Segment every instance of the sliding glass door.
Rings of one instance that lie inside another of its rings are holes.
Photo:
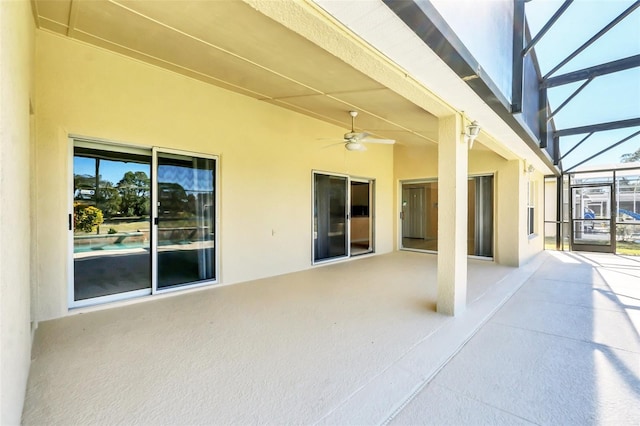
[[[157,253],[157,288],[161,289],[215,279],[215,219],[215,160],[208,158],[200,158],[188,155],[157,152],[157,225],[156,229]]]
[[[374,188],[373,181],[356,179],[351,179],[350,184],[350,255],[354,256],[369,253],[373,251],[373,198]]]
[[[115,151],[98,149],[91,145],[77,143],[74,149],[73,164],[73,207],[69,219],[69,227],[73,234],[73,303],[77,304],[90,299],[103,298],[124,293],[139,295],[151,294],[151,262],[150,215],[151,193],[150,183],[151,169],[151,151],[131,149]]]
[[[401,248],[411,250],[436,252],[438,245],[438,181],[423,181],[403,182],[401,189],[402,196],[401,205]],[[494,202],[493,193],[493,175],[469,177],[468,181],[468,231],[467,252],[469,256],[493,257],[493,206]]]
[[[374,248],[373,227],[374,222],[373,205],[374,181],[369,179],[352,178],[343,175],[313,172],[313,263],[339,259],[373,252]]]
[[[314,262],[345,257],[349,256],[348,237],[348,179],[346,176],[328,175],[314,172]]]
[[[438,238],[437,221],[437,209],[438,189],[437,182],[414,182],[402,184],[402,191],[401,219],[402,244],[402,248],[430,251],[436,251]]]
[[[81,140],[73,140],[73,203],[69,216],[69,229],[72,235],[72,261],[69,300],[70,308],[107,302],[166,291],[178,287],[214,283],[217,275],[216,248],[216,158],[179,152],[126,147]]]
[[[468,184],[468,254],[473,256],[488,257],[493,257],[493,176],[477,176],[469,179]]]

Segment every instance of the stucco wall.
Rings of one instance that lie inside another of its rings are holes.
[[[0,375],[1,381],[0,402],[0,425],[20,424],[23,403],[30,363],[31,336],[30,317],[30,112],[30,105],[34,26],[29,1],[1,1],[0,6],[0,242],[0,331]]]
[[[544,175],[537,171],[530,173],[521,173],[522,177],[522,193],[525,199],[524,204],[526,208],[527,186],[529,181],[535,182],[535,192],[534,217],[535,223],[534,227],[535,233],[521,240],[521,264],[526,262],[537,253],[544,249],[544,215],[545,211],[544,196]],[[524,226],[525,234],[527,229],[527,224],[525,220]],[[522,216],[526,218],[526,211],[525,209]],[[524,171],[524,162],[522,167]]]
[[[482,67],[484,71],[498,87],[506,98],[511,100],[512,82],[512,72],[513,20],[514,13],[513,0],[497,0],[487,1],[467,0],[429,0],[439,12],[473,56]]]
[[[541,241],[542,237],[527,237],[526,213],[527,177],[524,172],[524,163],[519,160],[507,160],[491,151],[476,149],[469,151],[469,175],[494,174],[495,237],[494,256],[497,263],[518,267],[542,249]],[[395,146],[394,158],[396,186],[395,195],[396,214],[394,218],[394,239],[397,248],[399,235],[399,208],[398,193],[400,180],[437,178],[438,170],[437,145],[425,145],[423,146]],[[536,219],[542,231],[542,209]],[[533,174],[537,180],[542,175]]]
[[[341,145],[327,146],[332,143],[319,138],[341,137],[346,129],[334,126],[100,49],[38,30],[36,41],[38,106],[37,157],[37,180],[40,195],[37,202],[39,275],[46,278],[39,281],[39,319],[58,317],[67,314],[67,216],[71,191],[67,182],[70,166],[68,133],[131,143],[143,146],[155,146],[220,155],[220,225],[221,283],[228,284],[304,269],[311,267],[312,169],[376,179],[376,253],[384,253],[393,250],[393,228],[391,224],[393,212],[393,146],[373,145],[365,152],[347,152]]]

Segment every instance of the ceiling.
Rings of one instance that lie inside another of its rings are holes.
[[[33,4],[37,25],[41,28],[113,51],[270,103],[350,129],[348,110],[360,110],[355,130],[364,129],[378,137],[394,139],[401,144],[431,144],[437,140],[438,118],[420,106],[375,80],[353,66],[261,13],[243,1],[127,1],[35,0]]]

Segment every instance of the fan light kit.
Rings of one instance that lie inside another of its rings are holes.
[[[350,151],[366,151],[365,143],[390,144],[394,144],[396,140],[386,139],[382,139],[370,137],[370,134],[366,132],[356,132],[354,126],[355,119],[358,115],[358,111],[349,111],[349,115],[351,116],[351,131],[344,134],[345,148]]]

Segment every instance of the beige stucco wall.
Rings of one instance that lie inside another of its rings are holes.
[[[527,183],[528,176],[524,172],[524,162],[520,160],[507,160],[491,151],[474,148],[469,153],[469,175],[494,174],[495,235],[494,258],[500,264],[518,266],[524,263],[532,256],[542,250],[542,208],[536,216],[537,225],[540,232],[537,236],[527,237],[526,209]],[[399,182],[403,180],[437,178],[438,170],[438,161],[437,144],[426,144],[422,146],[396,146],[394,151],[395,179],[395,190],[394,241],[397,248],[399,243]],[[542,182],[538,186],[539,206],[543,206],[542,193]],[[542,175],[534,172],[530,178],[542,180]]]
[[[538,171],[534,171],[531,173],[521,173],[522,178],[521,193],[524,199],[525,210],[526,208],[527,186],[529,181],[535,182],[535,190],[534,217],[535,223],[534,228],[535,234],[521,240],[520,253],[521,264],[527,261],[536,254],[545,249],[544,248],[544,210],[545,206],[544,201],[544,175]],[[525,220],[523,228],[526,235],[527,225]],[[522,213],[522,217],[526,218],[526,210]],[[522,170],[524,170],[524,162],[522,162]]]
[[[341,137],[346,129],[338,127],[109,52],[38,30],[36,41],[38,107],[37,158],[37,181],[39,192],[36,208],[38,220],[38,264],[40,280],[38,315],[41,320],[67,314],[68,250],[67,216],[71,190],[68,185],[71,162],[67,135],[72,134],[125,142],[145,146],[155,146],[220,155],[220,223],[221,283],[228,284],[305,269],[311,267],[312,169],[376,179],[376,253],[384,253],[393,250],[393,146],[373,145],[365,152],[348,152],[340,145],[328,146],[331,142],[319,138]]]
[[[0,331],[0,425],[19,424],[21,416],[30,362],[31,337],[30,314],[30,231],[31,227],[30,202],[30,106],[34,27],[29,1],[1,1],[0,6],[0,242]]]

